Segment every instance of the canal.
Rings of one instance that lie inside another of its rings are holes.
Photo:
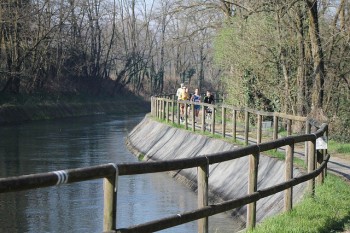
[[[0,126],[0,177],[13,176],[90,166],[109,163],[120,163],[137,162],[136,158],[125,147],[125,137],[143,118],[144,114],[136,115],[102,115],[45,121],[38,121],[9,126]],[[103,216],[103,183],[102,179],[14,193],[0,194],[0,233],[15,233],[68,232],[95,233],[102,232]],[[123,176],[119,178],[117,203],[118,207],[117,222],[118,228],[125,227],[195,209],[197,204],[196,194],[188,188],[174,180],[164,173],[130,176]],[[225,214],[209,217],[210,232],[235,232],[240,228]],[[185,233],[197,232],[197,223],[193,222],[159,232],[168,233]]]

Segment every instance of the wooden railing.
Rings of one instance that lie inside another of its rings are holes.
[[[262,142],[231,151],[192,158],[157,162],[146,162],[123,164],[107,164],[98,166],[37,174],[5,178],[0,178],[0,193],[11,192],[31,189],[102,178],[104,179],[104,217],[103,232],[154,232],[189,222],[198,220],[198,232],[208,232],[208,217],[223,212],[247,205],[247,229],[254,228],[256,223],[256,202],[260,199],[285,190],[285,211],[292,210],[292,187],[296,185],[307,181],[309,193],[313,196],[317,176],[321,184],[324,178],[327,164],[329,157],[326,150],[316,151],[316,139],[328,134],[328,124],[318,125],[316,121],[307,121],[317,129],[312,133],[308,133],[301,135],[289,136],[268,142]],[[152,173],[185,169],[197,167],[198,197],[198,209],[190,212],[179,213],[172,216],[122,229],[116,229],[116,212],[121,211],[117,207],[116,199],[119,176]],[[248,192],[246,196],[208,206],[209,165],[240,158],[249,155],[249,169]],[[276,185],[268,188],[257,190],[257,184],[258,166],[260,153],[286,146],[286,157],[285,182]],[[301,142],[308,142],[308,174],[293,178],[293,167],[294,145]],[[167,102],[175,106],[176,102],[171,102],[166,98],[152,98],[152,115],[164,118],[165,108],[158,106],[164,106]],[[284,116],[291,120],[289,116],[281,114],[271,114],[280,117]],[[258,112],[261,116],[268,113]],[[245,110],[251,113],[253,110]],[[168,120],[169,114],[166,114]]]
[[[272,132],[269,130],[264,130],[270,133],[270,135],[265,135],[264,140],[267,141],[278,139],[278,134],[282,124],[285,126],[286,136],[290,136],[293,134],[292,129],[293,124],[298,123],[302,124],[306,134],[310,134],[312,126],[315,129],[319,128],[319,123],[312,119],[306,117],[290,115],[282,113],[258,111],[253,109],[236,107],[223,104],[216,104],[196,103],[189,101],[175,101],[175,94],[171,94],[151,98],[151,115],[160,119],[164,120],[168,123],[171,122],[178,125],[183,125],[186,130],[190,128],[193,131],[199,130],[203,133],[207,131],[212,134],[218,134],[225,138],[231,136],[234,142],[239,136],[243,137],[244,145],[249,145],[250,137],[250,133],[257,137],[251,141],[258,144],[263,141],[263,127],[263,123],[271,123]],[[191,109],[184,108],[185,113],[183,123],[180,122],[180,111],[179,111],[181,104],[186,104]],[[207,122],[205,115],[205,107],[213,108],[211,121]],[[195,105],[200,105],[200,119],[197,123],[193,110]],[[308,163],[308,144],[306,141],[304,147],[305,162]],[[251,128],[253,126],[252,122],[255,123],[254,128],[256,131],[255,135]],[[238,121],[241,123],[240,131],[244,131],[239,133]],[[328,131],[323,137],[328,138]],[[207,125],[210,125],[209,132]],[[269,120],[264,122],[264,118]],[[255,118],[251,117],[255,114]],[[240,121],[239,119],[244,119]]]

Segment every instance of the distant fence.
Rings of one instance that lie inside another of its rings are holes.
[[[5,178],[0,178],[0,193],[13,192],[82,181],[103,178],[104,182],[104,215],[103,232],[153,232],[165,229],[193,221],[198,220],[198,233],[208,233],[208,217],[223,212],[247,205],[247,229],[254,228],[256,223],[256,202],[260,199],[284,190],[284,207],[285,211],[291,210],[293,205],[292,200],[293,186],[308,181],[308,192],[313,196],[317,177],[318,183],[322,183],[326,172],[326,168],[329,157],[326,149],[316,150],[316,139],[328,134],[328,124],[319,125],[316,121],[303,118],[276,113],[267,113],[247,109],[243,110],[231,107],[234,132],[236,111],[244,111],[246,122],[245,127],[249,127],[249,113],[257,114],[257,124],[260,125],[262,116],[273,116],[275,125],[278,118],[286,118],[289,129],[288,134],[291,134],[290,126],[293,120],[304,120],[308,126],[305,134],[285,137],[278,139],[274,133],[274,140],[269,142],[262,142],[258,139],[256,144],[230,151],[192,158],[155,162],[144,162],[124,164],[111,164],[82,168]],[[116,200],[119,176],[153,173],[184,169],[197,167],[198,197],[198,209],[189,212],[179,213],[169,217],[121,229],[116,229],[116,211],[123,211],[117,208]],[[246,196],[220,203],[208,205],[208,193],[209,165],[240,158],[249,155],[248,192]],[[286,146],[285,173],[285,181],[268,188],[258,190],[257,186],[259,155],[262,152]],[[154,98],[152,100],[152,115],[159,118],[174,121],[175,108],[179,103],[168,98]],[[308,174],[293,178],[293,166],[294,148],[297,143],[305,143],[308,155],[307,166]],[[211,107],[229,109],[229,106],[211,106]],[[223,114],[223,123],[227,114]],[[188,103],[192,108],[194,103]],[[193,122],[193,131],[195,128],[195,122]],[[307,131],[313,128],[313,133]],[[259,132],[261,127],[257,126]],[[245,132],[250,131],[245,128]],[[226,131],[222,131],[224,136]],[[207,104],[199,104],[204,106]]]
[[[193,131],[199,130],[203,133],[207,131],[213,134],[219,134],[223,137],[231,136],[234,142],[239,134],[238,133],[238,118],[244,119],[242,124],[239,129],[243,132],[244,144],[249,146],[249,139],[253,133],[256,138],[253,142],[259,144],[263,141],[263,130],[269,128],[270,138],[264,138],[267,141],[278,139],[278,134],[282,124],[285,125],[286,132],[286,136],[290,136],[293,134],[292,129],[293,124],[297,122],[302,124],[305,130],[304,134],[308,134],[311,132],[312,126],[314,131],[320,127],[320,123],[312,119],[306,117],[290,115],[283,113],[258,111],[253,109],[230,106],[226,104],[217,104],[197,103],[189,101],[175,101],[175,94],[171,94],[151,98],[151,115],[160,119],[179,125],[183,125],[186,130],[190,129]],[[200,115],[199,119],[196,119],[193,109],[196,104],[200,106]],[[187,107],[184,110],[183,122],[180,122],[180,112],[179,110],[184,103]],[[208,122],[205,111],[207,107],[213,109],[211,117]],[[304,146],[305,150],[306,164],[308,160],[308,144],[306,141]],[[256,131],[255,135],[252,131],[252,122],[254,123],[254,127]],[[324,136],[322,135],[323,138],[328,138],[328,129]]]

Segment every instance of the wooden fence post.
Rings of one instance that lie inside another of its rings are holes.
[[[157,117],[157,97],[155,97],[153,101],[153,106],[154,110],[153,111],[153,117]]]
[[[215,108],[213,105],[212,112],[212,117],[211,122],[212,120],[211,125],[212,123],[211,128],[211,132],[214,136],[215,132],[215,119],[216,115],[215,111],[216,113]]]
[[[151,116],[154,116],[154,106],[153,101],[154,103],[154,98],[155,97],[151,96]]]
[[[169,121],[169,113],[170,109],[169,108],[170,103],[167,99],[165,102],[166,106],[166,123],[170,122]]]
[[[161,119],[162,105],[160,104],[162,104],[160,99],[158,97],[157,106],[157,115],[158,119]]]
[[[319,168],[324,159],[325,155],[325,150],[321,149],[322,150],[317,150],[316,155],[317,153],[317,160],[316,167]],[[317,177],[317,183],[319,184],[323,184],[324,182],[324,169]]]
[[[273,118],[273,140],[277,140],[278,138],[278,117],[274,115]]]
[[[198,190],[198,208],[202,208],[208,206],[208,186],[209,168],[209,164],[207,164],[197,168]],[[199,219],[198,222],[198,233],[208,233],[208,217],[204,217],[206,218]]]
[[[195,115],[195,108],[194,104],[191,103],[191,107],[192,113],[191,115],[192,119],[192,131],[195,132],[195,126],[196,122]]]
[[[154,117],[158,118],[158,99],[157,97],[154,101]]]
[[[180,108],[180,104],[181,103],[177,102],[177,125],[180,125],[180,110],[181,112]]]
[[[257,115],[257,144],[260,144],[262,139],[262,115],[258,114]]]
[[[118,173],[118,169],[116,166],[116,174],[112,176],[104,178],[104,212],[103,231],[105,232],[113,230],[116,228],[116,221],[117,201],[116,203],[117,195],[117,191]]]
[[[226,133],[226,109],[223,105],[222,110],[222,135],[225,139]]]
[[[163,121],[165,117],[166,107],[166,100],[164,98],[161,100],[162,106],[162,117],[161,115]]]
[[[158,119],[161,119],[162,107],[161,106],[162,104],[160,99],[158,99],[157,106],[157,110],[158,114],[157,112]]]
[[[292,120],[288,119],[287,120],[287,136],[291,136],[292,134]]]
[[[184,103],[184,113],[185,117],[184,115],[185,124],[185,128],[187,131],[188,127],[188,112],[187,103]]]
[[[327,155],[327,149],[326,147],[324,148],[319,148],[319,150],[317,150],[317,168],[320,167],[320,166],[324,160],[326,155]],[[326,174],[326,168],[318,175],[317,179],[317,183],[319,184],[323,184]],[[326,143],[327,143],[328,137],[328,125],[322,137],[323,140],[324,138],[325,142]]]
[[[327,144],[328,142],[329,137],[328,133],[329,135],[328,126],[327,124],[326,133],[325,132],[326,136]],[[324,177],[328,176],[327,175],[327,165],[326,167],[323,172],[324,172]],[[328,149],[325,149],[324,152],[325,157],[328,153]]]
[[[257,185],[258,169],[259,157],[259,153],[255,154],[253,154],[249,155],[249,169],[248,188],[248,195],[253,193],[257,191]],[[247,205],[247,230],[250,230],[254,228],[256,224],[256,202],[253,202]]]
[[[309,142],[307,141],[305,141],[305,163],[307,166],[309,157],[309,151],[308,146],[309,148]],[[306,124],[305,127],[305,134],[310,134],[311,130],[311,125],[308,119],[305,123]]]
[[[249,129],[249,113],[246,109],[245,111],[245,145],[248,145]]]
[[[205,108],[203,105],[201,108],[201,125],[202,123],[201,128],[202,133],[204,133],[205,129],[205,123],[206,125],[205,118]]]
[[[308,167],[307,165],[308,170],[308,174],[309,173],[315,170],[315,164],[316,140],[316,135],[315,138],[310,141],[308,145],[309,151],[308,156],[309,154],[308,163]],[[308,181],[308,190],[312,197],[315,193],[315,178],[313,178]]]
[[[233,109],[232,119],[233,123],[232,128],[233,126],[232,131],[233,142],[234,141],[236,141],[236,137],[237,123],[237,111]]]
[[[172,115],[171,120],[172,118],[171,122],[174,123],[176,122],[174,122],[175,118],[175,104],[174,95],[173,98],[171,102],[172,109],[172,113],[171,113]]]
[[[294,145],[294,140],[286,147],[285,166],[285,181],[288,181],[292,179],[293,177],[293,165]],[[293,187],[289,188],[284,191],[284,209],[286,212],[292,210],[293,204]]]

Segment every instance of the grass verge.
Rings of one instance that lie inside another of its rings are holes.
[[[309,233],[316,232],[314,233],[344,232],[350,230],[350,185],[340,178],[330,174],[327,175],[324,185],[317,185],[315,192],[316,194],[314,198],[308,196],[293,208],[291,212],[272,217],[267,219],[260,224],[253,230],[246,232],[255,233],[270,233],[291,232],[300,233],[305,232]]]
[[[331,154],[340,154],[342,156],[346,158],[350,158],[350,143],[342,143],[331,140],[329,140],[328,143],[329,150]]]
[[[280,160],[285,160],[285,153],[280,151],[274,150],[275,149],[271,150],[265,152],[263,153],[271,157],[276,158]],[[305,163],[305,161],[301,159],[294,157],[293,160],[294,164],[295,164],[299,167],[305,168],[308,166]]]

